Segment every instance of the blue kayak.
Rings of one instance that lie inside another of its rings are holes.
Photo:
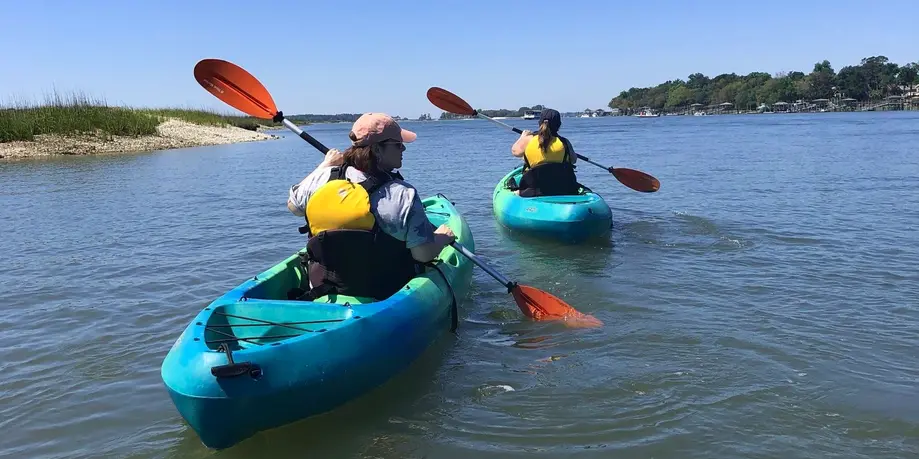
[[[608,235],[612,225],[612,217],[610,208],[601,196],[583,188],[578,195],[526,197],[520,197],[508,188],[508,180],[513,179],[513,183],[518,184],[523,171],[523,165],[508,173],[496,186],[493,193],[493,210],[497,221],[510,230],[573,243],[581,242],[589,239]]]
[[[472,276],[473,264],[450,245],[442,250],[435,266],[410,281],[403,289],[384,301],[333,294],[310,301],[286,300],[288,289],[301,286],[302,274],[297,253],[218,297],[193,318],[166,355],[161,368],[162,379],[177,410],[208,448],[225,449],[261,431],[325,412],[371,391],[410,365],[439,336],[450,329],[456,303],[466,295]],[[446,198],[441,195],[423,200],[428,218],[436,227],[445,222],[454,231],[457,241],[474,251],[474,239],[463,217]]]

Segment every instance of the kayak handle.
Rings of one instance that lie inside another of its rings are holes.
[[[260,366],[250,362],[245,362],[235,363],[232,356],[229,345],[224,343],[217,349],[225,352],[227,357],[228,364],[215,366],[211,368],[211,374],[217,378],[228,378],[241,376],[247,374],[254,379],[258,379],[262,374]]]

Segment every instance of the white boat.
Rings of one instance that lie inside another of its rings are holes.
[[[531,119],[535,119],[539,116],[541,112],[536,110],[526,110],[522,118],[526,120]]]
[[[653,113],[651,109],[642,109],[640,112],[632,116],[644,118],[657,117],[661,116],[660,113]]]

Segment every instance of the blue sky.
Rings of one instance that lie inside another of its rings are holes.
[[[288,114],[381,111],[408,117],[441,112],[424,98],[426,89],[436,84],[459,94],[477,108],[511,108],[542,104],[566,111],[605,107],[612,97],[632,86],[646,86],[695,73],[810,71],[817,60],[829,59],[836,70],[870,55],[883,55],[900,64],[919,60],[919,1],[884,1],[870,8],[868,1],[693,1],[455,1],[439,0],[417,1],[154,1],[134,2],[6,0],[0,15],[0,101],[22,98],[39,100],[54,87],[61,91],[77,90],[105,98],[109,103],[136,106],[193,106],[233,112],[196,83],[191,72],[197,60],[213,57],[227,59],[247,69],[267,86],[279,108]]]

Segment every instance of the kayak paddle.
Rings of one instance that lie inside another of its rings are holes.
[[[604,325],[600,320],[590,315],[579,312],[560,299],[546,292],[527,285],[520,285],[516,282],[510,281],[485,263],[461,244],[455,242],[450,244],[503,285],[508,288],[508,293],[511,293],[519,309],[527,316],[535,320],[560,320],[566,322],[566,325],[573,327],[586,328],[598,327]]]
[[[212,94],[229,105],[254,117],[279,121],[322,153],[326,153],[330,150],[284,117],[281,111],[278,111],[269,92],[257,79],[244,69],[228,61],[216,59],[205,59],[198,62],[194,69],[194,75],[199,84]],[[508,288],[519,308],[525,315],[535,320],[561,320],[572,327],[600,327],[603,323],[592,316],[580,313],[555,296],[536,288],[511,282],[487,265],[460,243],[455,241],[450,245]]]
[[[432,104],[447,112],[459,115],[474,116],[491,121],[511,130],[520,135],[522,130],[487,116],[475,110],[464,100],[458,96],[444,89],[437,87],[431,87],[427,92],[427,97]],[[588,158],[580,154],[575,154],[578,158],[608,171],[624,185],[634,190],[642,192],[657,192],[660,187],[660,182],[652,176],[643,172],[632,169],[607,167],[592,161]]]
[[[194,77],[202,87],[222,101],[235,108],[253,117],[279,122],[324,154],[328,153],[328,148],[284,117],[282,112],[278,110],[269,92],[257,79],[244,69],[228,61],[217,59],[203,59],[194,66]]]

